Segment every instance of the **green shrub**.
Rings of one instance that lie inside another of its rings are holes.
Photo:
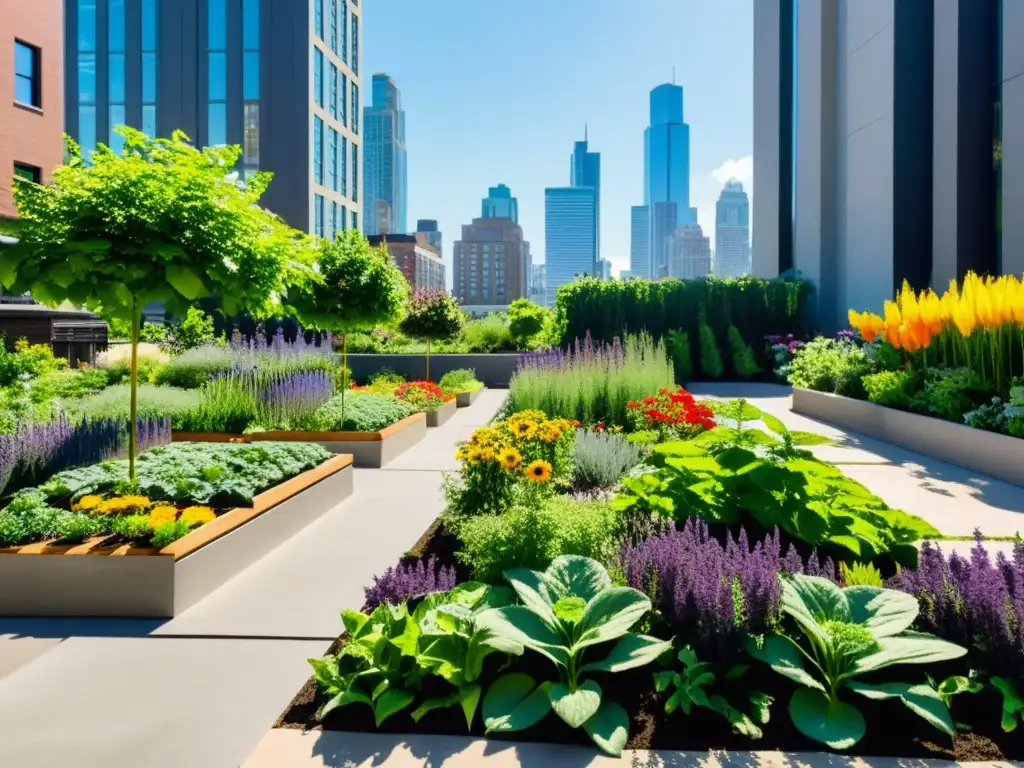
[[[636,446],[650,446],[658,443],[660,438],[659,432],[655,430],[644,430],[627,434],[626,438],[629,443]]]
[[[35,378],[67,367],[67,361],[61,358],[55,358],[51,347],[46,344],[29,344],[25,338],[16,340],[13,353],[6,348],[6,339],[0,333],[0,386],[8,386],[22,377]]]
[[[795,353],[790,365],[789,382],[792,386],[856,397],[863,396],[862,378],[871,372],[871,361],[861,346],[852,340],[819,337],[800,347]]]
[[[702,320],[699,327],[700,365],[702,374],[708,378],[717,379],[724,375],[724,365],[714,331],[707,323]]]
[[[596,487],[607,488],[615,485],[623,475],[639,462],[642,450],[621,435],[581,429],[576,434],[573,459],[573,481],[576,486],[587,488]]]
[[[368,378],[368,386],[381,386],[400,385],[406,381],[405,376],[394,371],[388,368],[384,368],[379,371]]]
[[[59,535],[66,520],[72,513],[50,506],[44,493],[33,487],[15,494],[9,504],[0,511],[0,547],[15,546],[31,541],[49,538]]]
[[[342,421],[342,405],[341,396],[337,395],[318,409],[312,416],[311,427],[319,431],[362,431],[371,432],[381,430],[417,412],[415,407],[392,396],[358,391],[345,394],[344,419]]]
[[[504,571],[511,568],[526,568],[543,570],[559,555],[580,555],[603,561],[614,555],[617,517],[609,504],[603,501],[578,501],[562,496],[554,496],[537,505],[526,504],[514,506],[501,514],[469,517],[459,524],[458,535],[463,547],[457,556],[471,568],[474,578],[483,582],[500,583]]]
[[[162,342],[170,351],[178,353],[205,345],[213,343],[215,339],[213,318],[197,307],[189,307],[185,316],[166,327],[164,338]]]
[[[444,374],[438,382],[439,387],[449,393],[453,393],[476,392],[483,388],[483,383],[476,379],[475,371],[471,369],[454,369]]]
[[[751,347],[745,343],[739,331],[734,325],[729,325],[728,338],[731,354],[733,370],[739,379],[748,379],[756,375],[760,370]]]
[[[992,387],[985,382],[978,373],[966,368],[945,369],[931,368],[926,371],[923,390],[913,396],[910,403],[910,408],[920,413],[962,423],[965,414],[990,400]]]
[[[138,418],[155,418],[170,417],[174,423],[186,412],[196,408],[200,405],[201,399],[199,392],[170,387],[159,387],[148,385],[140,385],[137,392],[138,404]],[[67,403],[68,410],[77,415],[91,419],[129,419],[130,393],[128,386],[119,384],[76,401]]]
[[[195,406],[172,417],[173,427],[180,431],[198,433],[242,433],[255,422],[260,412],[256,384],[253,377],[239,374],[229,374],[207,382],[198,393],[198,402]]]
[[[103,390],[110,382],[108,371],[99,369],[59,371],[44,375],[32,382],[30,393],[31,399],[36,402],[42,402],[57,398],[63,400],[77,399]]]
[[[159,385],[193,389],[200,388],[216,376],[226,373],[235,365],[236,357],[229,348],[214,344],[208,344],[188,350],[174,357],[156,374],[154,382]]]
[[[688,333],[684,331],[670,330],[666,338],[666,344],[674,366],[677,381],[685,383],[693,377],[693,365],[692,352]]]
[[[890,407],[903,408],[908,406],[913,396],[921,386],[921,377],[917,372],[907,369],[902,369],[897,371],[891,371],[887,370],[863,376],[862,382],[867,398],[871,402]]]
[[[512,301],[508,308],[508,328],[512,339],[517,349],[524,350],[540,346],[539,339],[546,329],[551,317],[549,310],[534,303],[525,298],[520,298]]]
[[[461,342],[467,352],[474,353],[489,353],[503,351],[514,351],[516,347],[508,325],[502,315],[498,313],[489,313],[484,317],[470,320],[462,329]]]

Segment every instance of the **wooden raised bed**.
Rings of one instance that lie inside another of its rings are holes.
[[[442,425],[448,421],[455,413],[457,408],[457,398],[452,398],[436,409],[431,411],[426,412],[427,424],[428,427],[437,427]]]
[[[908,412],[844,396],[795,387],[792,396],[792,411],[940,460],[1017,485],[1024,485],[1024,439],[987,431],[932,417]]]
[[[337,455],[317,466],[255,496],[251,507],[232,509],[162,549],[126,545],[108,546],[111,536],[96,537],[79,545],[67,546],[44,542],[0,550],[0,616],[171,617],[180,613],[334,507],[353,492],[352,455]]]
[[[484,390],[486,388],[482,387],[480,389],[470,392],[463,392],[457,393],[456,397],[457,407],[462,408],[470,406],[477,400]]]
[[[354,466],[368,468],[381,468],[416,443],[426,434],[427,414],[415,413],[377,432],[341,431],[319,432],[297,431],[270,431],[246,434],[172,432],[172,439],[176,442],[235,442],[248,443],[264,441],[292,441],[316,443],[335,453],[352,454]]]

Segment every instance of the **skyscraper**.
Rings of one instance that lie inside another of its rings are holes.
[[[750,273],[749,200],[741,182],[731,178],[724,186],[716,205],[716,247],[714,273],[721,277],[739,277]]]
[[[709,238],[705,237],[699,224],[694,223],[677,228],[674,232],[666,238],[669,257],[667,276],[675,278],[692,279],[709,276],[711,269],[711,255]]]
[[[530,272],[529,299],[540,306],[548,306],[547,301],[547,293],[546,264],[542,263],[540,264],[532,265]]]
[[[481,217],[462,227],[461,239],[453,243],[453,292],[461,305],[506,305],[518,298],[526,297],[529,292],[529,243],[524,240],[522,228],[509,217]]]
[[[645,205],[631,207],[630,273],[635,277],[650,279],[652,277],[651,272],[650,244],[650,207]]]
[[[653,278],[668,274],[668,237],[677,227],[695,221],[694,209],[690,207],[689,183],[690,169],[690,127],[683,120],[683,88],[673,83],[659,85],[650,92],[649,105],[649,124],[644,133],[644,205],[648,210],[648,231],[645,244],[643,232],[632,226],[631,272]],[[634,206],[632,220],[637,223],[639,214]]]
[[[509,188],[504,183],[497,186],[489,188],[488,195],[481,203],[481,218],[507,218],[518,224],[518,200],[512,196]]]
[[[594,275],[596,266],[596,235],[597,201],[594,187],[561,187],[545,189],[546,274],[547,284],[547,306],[554,307],[557,289],[583,275]]]
[[[594,192],[594,214],[593,218],[594,264],[600,259],[600,185],[601,181],[600,164],[600,153],[588,151],[588,141],[586,128],[584,141],[575,142],[570,168],[570,186],[592,188]]]
[[[131,125],[153,136],[167,136],[179,128],[199,145],[238,144],[244,149],[237,169],[247,176],[264,169],[275,175],[260,203],[283,217],[291,226],[323,236],[360,225],[360,28],[362,3],[350,0],[65,0],[65,130],[89,153],[101,142],[118,149],[122,140],[112,129],[119,124]]]
[[[372,104],[364,109],[364,231],[369,234],[405,233],[407,221],[407,168],[405,136],[405,114],[401,104],[401,94],[393,79],[381,72],[372,76]]]

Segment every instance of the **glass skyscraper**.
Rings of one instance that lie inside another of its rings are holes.
[[[585,274],[594,276],[597,264],[595,256],[597,244],[596,240],[597,196],[594,187],[563,187],[545,189],[545,212],[547,307],[554,307],[557,289],[562,286]]]
[[[741,182],[731,178],[725,185],[716,204],[716,244],[714,272],[719,277],[739,277],[750,273],[749,200]]]
[[[575,142],[570,167],[570,187],[588,187],[594,189],[594,216],[593,220],[594,266],[587,271],[594,275],[594,270],[600,258],[600,186],[601,182],[600,163],[600,153],[588,151],[588,141],[585,129],[585,140]]]
[[[364,109],[364,231],[369,234],[406,233],[407,213],[407,161],[405,137],[405,115],[401,102],[401,94],[394,80],[387,75],[379,73],[372,77],[372,104]]]
[[[481,218],[507,218],[518,224],[518,200],[512,196],[509,188],[504,183],[497,186],[489,188],[488,195],[481,203]]]

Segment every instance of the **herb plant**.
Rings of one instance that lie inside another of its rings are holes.
[[[438,382],[438,386],[445,391],[452,394],[476,392],[483,388],[484,384],[476,378],[475,372],[471,369],[454,369],[444,374]]]
[[[630,443],[623,435],[579,429],[576,434],[573,450],[573,482],[577,488],[611,488],[640,460],[641,448]]]
[[[320,406],[310,418],[310,428],[317,431],[343,431],[347,430],[371,432],[381,430],[418,412],[416,407],[392,396],[359,391],[349,392],[344,405],[340,394]]]

